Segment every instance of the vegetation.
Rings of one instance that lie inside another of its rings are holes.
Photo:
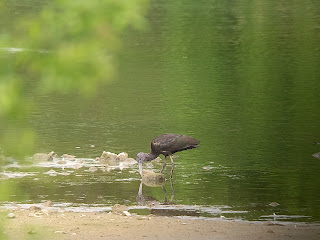
[[[89,95],[95,92],[96,88],[110,81],[115,73],[114,69],[116,54],[121,44],[120,37],[123,32],[129,28],[142,29],[145,23],[144,16],[147,4],[147,0],[99,0],[85,1],[56,0],[45,2],[41,8],[26,13],[22,16],[11,19],[5,13],[2,21],[8,23],[10,19],[15,21],[10,28],[3,26],[0,35],[0,139],[0,143],[6,154],[22,156],[30,151],[35,137],[33,131],[24,126],[28,112],[33,107],[32,92],[50,92],[55,91],[64,93],[73,92],[78,92],[84,95]],[[0,12],[6,13],[9,7],[16,7],[13,0],[0,3]],[[31,87],[30,78],[36,79]],[[25,90],[26,88],[31,89],[28,94]]]

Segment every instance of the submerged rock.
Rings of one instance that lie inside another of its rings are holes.
[[[269,205],[269,206],[276,207],[280,205],[279,203],[275,202],[271,202]]]
[[[320,152],[313,154],[312,156],[316,158],[320,159]]]
[[[165,174],[160,173],[156,173],[150,170],[143,170],[142,178],[142,182],[147,185],[162,185],[165,183],[166,177],[165,179]]]
[[[91,167],[87,170],[90,172],[94,172],[98,170],[97,167],[91,166],[93,167]]]
[[[36,153],[32,158],[32,160],[34,163],[45,162],[49,161],[53,161],[53,156],[49,154],[43,153]]]
[[[63,154],[62,156],[62,160],[71,161],[75,161],[75,157],[77,156],[67,154]]]

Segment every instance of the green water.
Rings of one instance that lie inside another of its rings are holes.
[[[37,152],[48,152],[53,150],[60,154],[67,153],[86,158],[96,158],[104,150],[118,153],[126,150],[132,158],[140,151],[149,151],[151,141],[155,136],[167,132],[188,134],[200,140],[200,148],[179,153],[174,175],[174,204],[208,206],[229,206],[232,210],[249,211],[237,217],[252,220],[260,219],[266,215],[306,216],[301,221],[320,221],[320,160],[312,157],[320,148],[311,144],[315,140],[320,140],[320,67],[320,2],[308,0],[302,1],[275,0],[261,1],[230,0],[202,1],[177,1],[155,0],[150,3],[148,28],[142,32],[128,31],[123,37],[122,49],[117,61],[117,75],[113,82],[101,88],[95,97],[84,99],[76,94],[61,95],[56,93],[48,95],[38,93],[32,97],[39,105],[31,114],[29,122],[37,133]],[[17,190],[3,201],[36,202],[44,200],[75,203],[112,205],[116,203],[135,205],[140,182],[138,172],[106,173],[99,171],[90,174],[81,169],[79,178],[74,175],[51,177],[42,174],[43,170],[35,169],[39,182],[32,179],[36,176],[5,180]],[[143,187],[144,194],[154,197],[163,202],[165,198],[162,188]],[[30,11],[39,1],[30,1],[24,6],[12,4],[12,12],[23,14],[23,10]],[[166,182],[168,197],[171,193],[170,183]],[[269,206],[270,201],[281,204],[274,208]],[[17,15],[8,13],[8,22]],[[115,181],[124,178],[134,178],[129,181]],[[25,76],[27,81],[35,81],[31,76]],[[205,165],[213,168],[205,171]],[[295,222],[300,220],[292,217]]]

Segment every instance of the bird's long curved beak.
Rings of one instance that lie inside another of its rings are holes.
[[[142,164],[139,160],[139,171],[142,178]]]

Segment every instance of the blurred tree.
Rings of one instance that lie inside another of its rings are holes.
[[[140,29],[144,27],[145,23],[144,15],[147,8],[147,0],[80,0],[76,1],[64,0],[56,0],[45,3],[39,12],[33,12],[14,23],[9,31],[6,27],[0,34],[0,145],[7,154],[21,156],[31,151],[34,136],[32,131],[23,127],[21,123],[26,121],[26,117],[31,104],[31,97],[27,97],[25,91],[26,84],[30,84],[23,76],[32,76],[36,81],[32,87],[33,91],[50,92],[55,91],[65,93],[72,91],[87,95],[93,94],[96,88],[111,80],[114,74],[115,55],[120,45],[120,36],[128,28]],[[1,2],[0,7],[0,12],[6,12],[6,2]]]

